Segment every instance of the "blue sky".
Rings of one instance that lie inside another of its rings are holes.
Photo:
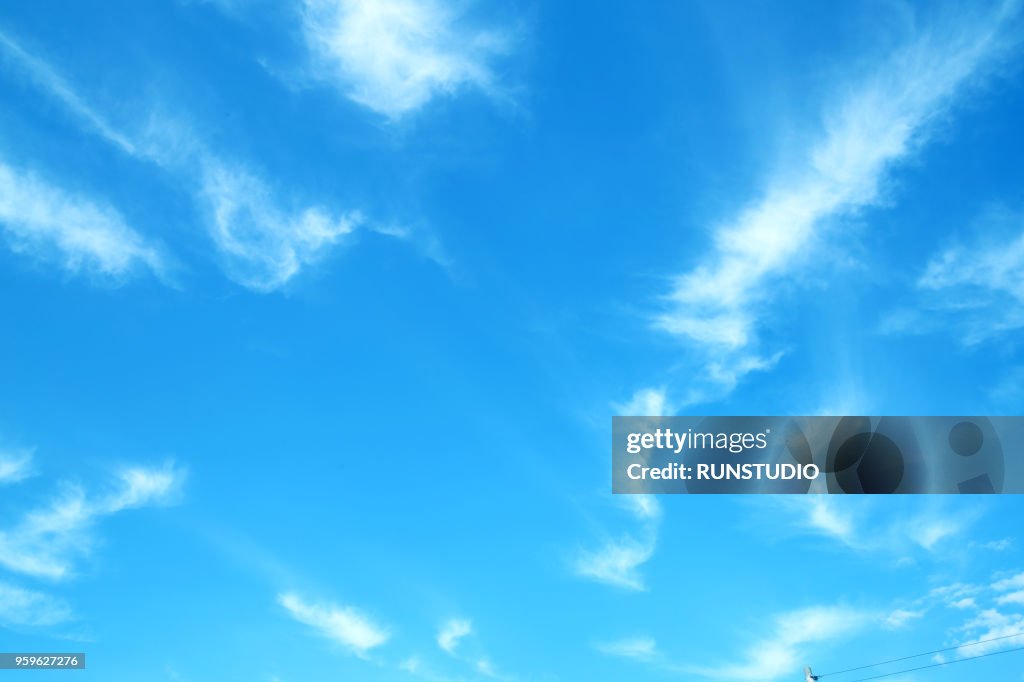
[[[446,3],[430,0],[38,2],[0,6],[0,651],[86,650],[90,668],[75,679],[275,682],[360,681],[796,680],[807,662],[822,672],[1024,631],[1024,575],[1019,498],[623,498],[610,495],[608,439],[612,414],[1016,414],[1024,403],[1024,137],[1024,9],[1017,3],[598,3]],[[1022,654],[1007,654],[899,679],[1024,679]],[[947,658],[998,650],[1007,640],[947,654]]]

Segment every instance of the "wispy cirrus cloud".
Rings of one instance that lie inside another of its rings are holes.
[[[467,87],[491,93],[495,87],[491,63],[508,45],[508,37],[503,32],[468,27],[462,22],[456,5],[438,0],[304,0],[301,11],[304,35],[316,75],[338,85],[348,98],[391,119],[396,119],[419,109],[438,96],[449,95]]]
[[[790,521],[790,528],[796,531],[826,538],[858,553],[875,553],[908,559],[916,554],[941,558],[952,541],[961,537],[979,521],[982,512],[977,508],[949,510],[938,502],[931,503],[927,510],[907,505],[906,512],[897,514],[891,505],[881,507],[872,500],[845,496],[812,495],[784,500],[773,500],[766,503],[784,512]]]
[[[88,272],[106,277],[120,278],[140,270],[148,270],[161,277],[167,274],[168,258],[159,245],[129,226],[121,214],[102,200],[66,189],[34,172],[13,166],[0,159],[0,232],[14,251],[45,261],[55,261],[69,271],[76,273]],[[134,146],[84,102],[64,80],[44,62],[31,55],[6,33],[0,31],[0,55],[29,80],[65,106],[69,112],[87,128],[123,150],[133,154]]]
[[[987,583],[954,583],[934,588],[923,598],[916,603],[927,608],[935,604],[966,614],[966,620],[950,632],[951,646],[956,649],[953,654],[940,653],[934,659],[938,664],[988,654],[1024,645],[1024,591],[1024,583],[1024,573],[997,575]]]
[[[155,113],[134,127],[120,128],[89,104],[55,69],[30,53],[6,35],[0,43],[30,82],[61,105],[85,130],[97,134],[129,156],[162,169],[191,196],[226,275],[239,284],[257,292],[271,292],[286,286],[304,269],[326,258],[361,228],[415,244],[432,260],[447,266],[443,250],[434,239],[423,239],[419,232],[406,227],[376,224],[364,218],[360,211],[338,209],[329,202],[313,202],[293,197],[254,165],[231,159],[213,150],[191,127],[172,117]],[[56,251],[67,268],[75,270],[89,266],[104,273],[122,275],[141,264],[162,275],[167,268],[166,257],[147,239],[128,227],[114,209],[65,192],[0,163],[0,223],[15,248],[40,252],[45,248]]]
[[[1015,48],[1019,38],[1016,2],[1005,2],[987,14],[961,15],[956,20],[921,32],[895,53],[879,61],[876,70],[857,82],[839,84],[823,110],[823,133],[808,142],[800,162],[782,167],[767,182],[764,193],[714,230],[713,243],[697,265],[675,278],[665,311],[656,317],[655,327],[675,336],[696,351],[705,369],[702,385],[692,388],[684,403],[701,402],[727,394],[745,374],[772,368],[780,357],[778,350],[764,351],[759,337],[764,309],[772,300],[781,283],[808,268],[814,257],[844,237],[840,221],[882,201],[891,169],[908,159],[929,140],[936,125],[971,88],[990,74]]]
[[[80,96],[49,64],[31,54],[12,38],[0,30],[0,49],[38,86],[64,105],[72,115],[84,123],[87,127],[127,153],[136,154],[135,144],[112,125],[86,102]]]
[[[606,655],[643,661],[651,661],[659,655],[656,642],[652,637],[639,636],[598,643],[593,646],[598,651]]]
[[[882,627],[888,630],[894,630],[903,629],[913,622],[922,618],[926,615],[926,611],[922,609],[912,610],[911,609],[897,608],[887,615],[882,622]]]
[[[573,573],[579,577],[630,591],[646,591],[647,587],[640,570],[653,556],[657,545],[659,529],[662,516],[662,507],[654,495],[625,495],[617,497],[618,505],[633,517],[634,527],[615,536],[607,534],[596,547],[576,549],[571,566]],[[670,403],[665,387],[639,389],[627,403],[611,405],[616,414],[638,416],[657,416],[674,413],[675,407]]]
[[[958,630],[967,639],[959,643],[966,648],[957,651],[956,655],[961,658],[977,656],[1024,644],[1024,614],[992,607],[980,610]]]
[[[115,209],[90,197],[68,191],[30,172],[15,168],[0,160],[0,230],[11,249],[43,261],[55,261],[71,273],[91,273],[110,278],[120,278],[140,270],[148,270],[161,277],[167,273],[167,259],[158,245],[129,226]]]
[[[467,619],[456,618],[446,621],[442,626],[437,636],[436,640],[439,647],[444,651],[450,655],[454,655],[458,647],[460,640],[472,634],[473,631],[472,622]]]
[[[988,585],[956,582],[935,587],[914,600],[902,598],[887,607],[853,607],[845,605],[816,605],[782,612],[759,619],[763,631],[743,638],[747,643],[738,647],[731,660],[712,665],[695,663],[691,654],[684,660],[661,650],[650,636],[636,636],[594,644],[596,650],[604,654],[628,659],[665,673],[729,681],[756,680],[769,682],[788,678],[812,658],[818,658],[823,647],[838,645],[878,629],[893,631],[924,627],[938,618],[925,618],[936,609],[952,609],[954,613],[966,612],[966,620],[946,633],[951,639],[949,646],[960,647],[954,657],[963,658],[1020,646],[1024,637],[1024,614],[1018,612],[1023,603],[1005,597],[1024,587],[1024,573],[998,576]],[[940,656],[936,662],[947,661]]]
[[[61,624],[72,619],[72,611],[64,601],[46,594],[0,581],[0,625],[20,627],[46,627]]]
[[[665,386],[649,387],[637,390],[627,402],[613,406],[618,415],[627,416],[670,416],[676,413],[677,407],[670,399]]]
[[[368,617],[351,607],[337,605],[329,603],[310,602],[293,593],[283,593],[278,596],[277,602],[297,621],[311,627],[320,635],[342,646],[351,653],[364,659],[369,651],[387,642],[390,636],[387,630],[378,625]]]
[[[20,450],[22,451],[0,451],[0,485],[18,483],[32,475],[32,451]]]
[[[885,624],[885,617],[876,612],[844,606],[820,605],[773,614],[759,622],[758,630],[762,635],[751,638],[743,638],[746,643],[738,649],[730,662],[718,664],[695,664],[691,654],[685,659],[676,658],[658,649],[653,638],[645,636],[628,638],[597,644],[594,648],[605,654],[629,659],[663,673],[692,679],[696,677],[733,682],[752,680],[763,682],[785,679],[800,671],[812,648],[817,651],[825,644],[847,640],[860,634],[869,626]]]
[[[0,565],[11,571],[33,577],[57,581],[73,576],[77,560],[90,554],[94,541],[94,525],[103,518],[125,510],[171,502],[185,479],[184,470],[168,465],[162,468],[132,467],[118,472],[110,490],[104,493],[89,493],[80,485],[65,482],[48,504],[29,511],[13,526],[0,530]]]
[[[988,210],[972,227],[977,236],[970,242],[953,244],[931,256],[916,283],[918,301],[914,307],[894,310],[882,320],[881,332],[915,334],[953,331],[965,346],[972,346],[1013,333],[1024,327],[1024,213],[1001,210]]]
[[[336,213],[319,206],[310,206],[290,211],[282,207],[265,181],[244,168],[228,165],[213,157],[207,157],[202,164],[202,183],[198,193],[208,214],[210,234],[224,259],[227,270],[233,279],[248,288],[260,291],[272,291],[281,287],[298,274],[300,270],[324,257],[332,247],[341,243],[365,222],[359,211]]]
[[[646,585],[638,569],[653,556],[656,544],[653,535],[640,539],[626,535],[620,538],[609,540],[596,549],[580,550],[573,563],[574,572],[580,577],[633,591],[646,591]]]
[[[875,616],[867,612],[843,606],[816,606],[778,614],[772,619],[769,633],[749,645],[738,657],[739,661],[704,667],[692,667],[691,673],[714,679],[733,680],[755,680],[764,681],[781,679],[800,669],[806,659],[810,645],[828,642],[851,636],[875,620]]]
[[[857,635],[871,624],[884,623],[886,619],[873,612],[844,606],[819,605],[780,613],[767,618],[767,631],[753,639],[736,653],[734,660],[717,664],[694,664],[692,655],[685,661],[674,659],[658,649],[653,638],[645,636],[628,638],[599,644],[594,647],[606,655],[629,659],[664,672],[689,678],[698,677],[736,682],[750,680],[765,682],[786,678],[800,670],[811,649]]]

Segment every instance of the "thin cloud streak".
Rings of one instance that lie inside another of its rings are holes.
[[[931,256],[916,283],[917,292],[920,300],[916,308],[894,310],[881,323],[882,333],[915,334],[939,331],[955,333],[965,346],[975,346],[1013,333],[1024,327],[1024,213],[1004,210],[992,210],[983,215],[974,227],[982,236],[973,243],[952,245]]]
[[[53,581],[65,580],[74,575],[77,560],[90,554],[94,540],[93,527],[103,518],[125,510],[172,502],[184,481],[185,472],[168,464],[165,468],[153,469],[138,467],[126,469],[118,473],[114,490],[105,494],[90,494],[79,485],[64,483],[60,492],[46,505],[27,512],[12,528],[0,529],[0,565],[12,572]]]
[[[637,521],[638,527],[635,531],[624,533],[616,538],[605,538],[598,548],[590,549],[578,548],[573,558],[571,569],[576,576],[622,589],[641,592],[648,590],[639,568],[653,557],[656,548],[660,523],[662,516],[662,507],[654,495],[624,495],[617,502]],[[658,416],[674,409],[668,402],[664,388],[650,388],[636,392],[627,404],[612,406],[619,415]]]
[[[313,628],[318,634],[339,644],[358,657],[365,658],[369,651],[385,643],[389,638],[389,633],[352,607],[342,607],[332,604],[310,602],[293,593],[283,593],[278,596],[278,603],[297,621]]]
[[[771,302],[776,284],[810,266],[809,252],[826,240],[843,238],[833,222],[881,202],[890,170],[926,144],[936,124],[971,86],[985,78],[1017,44],[1014,31],[1017,3],[1007,2],[981,20],[962,16],[957,25],[926,33],[881,63],[874,73],[854,86],[840,86],[824,114],[824,136],[811,144],[801,164],[781,170],[769,180],[764,195],[716,229],[710,253],[700,264],[677,277],[667,300],[667,310],[655,318],[655,326],[685,342],[711,369],[704,374],[705,384],[692,392],[686,402],[700,402],[727,394],[745,374],[771,369],[780,358],[779,351],[765,353],[759,340],[760,310]]]
[[[437,644],[444,651],[450,655],[455,655],[460,640],[472,634],[473,630],[472,626],[472,622],[466,619],[451,619],[444,624],[437,636]]]
[[[780,679],[791,675],[802,667],[809,645],[828,642],[851,636],[873,621],[874,617],[866,612],[846,607],[817,606],[785,613],[775,616],[771,632],[762,639],[756,641],[747,648],[740,657],[740,663],[728,663],[711,667],[694,667],[687,669],[690,673],[714,679],[766,681]]]
[[[162,279],[168,270],[166,260],[160,248],[130,227],[116,210],[85,196],[69,192],[33,174],[10,166],[0,160],[0,230],[13,251],[30,255],[41,260],[54,260],[71,273],[90,272],[106,277],[121,278],[143,267]]]
[[[84,122],[90,128],[108,141],[130,155],[136,155],[135,145],[86,103],[65,80],[46,63],[30,54],[4,32],[0,31],[0,46],[37,85],[57,99],[75,116]]]
[[[5,35],[0,42],[34,84],[67,108],[86,130],[93,131],[131,157],[159,167],[182,183],[201,215],[226,275],[238,284],[263,294],[281,289],[307,267],[323,259],[337,247],[348,241],[357,229],[364,228],[405,241],[420,242],[420,235],[408,229],[372,224],[357,210],[341,211],[322,205],[288,201],[254,168],[218,155],[188,127],[154,114],[135,134],[120,130],[90,106],[49,66]],[[55,244],[69,270],[91,265],[106,273],[124,274],[139,262],[161,275],[167,268],[159,251],[127,226],[115,211],[67,194],[0,164],[0,216],[16,248],[26,249],[35,242]],[[443,249],[432,239],[420,244],[426,256],[445,266]]]
[[[574,572],[580,577],[632,591],[646,591],[647,587],[638,569],[654,555],[655,541],[652,536],[641,541],[631,536],[625,536],[619,539],[609,540],[596,550],[580,550],[574,562]]]
[[[643,661],[650,661],[656,658],[659,654],[655,640],[651,638],[643,636],[598,643],[594,647],[597,651],[606,655]]]
[[[46,594],[0,581],[0,625],[19,627],[41,628],[60,624],[72,620],[73,616],[70,608],[64,601]]]
[[[0,485],[18,483],[33,475],[32,462],[32,455],[31,451],[20,451],[16,452],[0,452]]]

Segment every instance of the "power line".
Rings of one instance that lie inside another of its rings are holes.
[[[989,657],[1019,651],[1024,651],[1024,646],[1010,649],[1006,649],[961,659],[927,665],[880,675],[858,679],[851,682],[866,682],[869,680],[876,680],[917,671],[965,662]]]
[[[1024,637],[1024,632],[1008,635],[968,643],[946,648],[917,654],[852,668],[823,674],[816,676],[820,679],[828,676],[832,676],[866,669],[908,660],[925,656],[948,652],[960,649],[1013,638]],[[968,658],[963,660],[972,660]]]

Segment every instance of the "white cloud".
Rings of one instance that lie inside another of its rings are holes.
[[[341,607],[331,604],[320,604],[307,602],[292,592],[278,595],[278,603],[287,610],[294,619],[313,628],[321,635],[343,646],[356,656],[364,657],[368,651],[385,643],[389,638],[388,632],[374,623],[367,617],[350,607]]]
[[[632,591],[645,591],[646,587],[639,568],[653,556],[656,547],[662,512],[662,508],[655,495],[633,494],[615,496],[616,502],[633,516],[638,526],[635,532],[624,533],[616,539],[607,539],[596,549],[578,549],[572,563],[572,570],[577,576]],[[627,404],[613,406],[618,414],[642,416],[659,416],[675,409],[668,405],[664,388],[638,390]]]
[[[281,207],[266,184],[256,176],[241,168],[228,166],[210,157],[203,163],[201,197],[208,208],[211,237],[226,260],[226,268],[233,279],[250,288],[261,291],[271,291],[284,285],[304,267],[317,261],[333,246],[339,244],[364,221],[359,212],[335,213],[316,205],[291,212]]]
[[[631,494],[622,496],[623,500],[622,504],[640,521],[655,521],[660,519],[662,513],[661,506],[654,495],[640,494]]]
[[[809,508],[806,520],[807,525],[811,528],[851,546],[855,545],[855,526],[852,518],[842,513],[838,508],[836,501],[824,495],[816,495],[808,498],[806,503]]]
[[[0,625],[14,626],[43,627],[55,625],[71,620],[72,614],[69,606],[61,600],[37,591],[25,589],[0,581]]]
[[[62,103],[72,114],[85,123],[87,127],[127,153],[134,154],[135,150],[133,143],[86,103],[80,97],[50,66],[27,52],[15,41],[0,31],[0,48],[16,61],[27,75],[40,87]]]
[[[59,494],[52,499],[48,505],[28,512],[12,528],[0,530],[0,565],[12,571],[39,578],[62,580],[73,574],[76,560],[90,552],[93,541],[93,525],[102,518],[129,508],[166,502],[183,480],[184,472],[169,466],[162,469],[131,469],[118,476],[115,490],[105,495],[88,495],[79,485],[65,484]]]
[[[919,610],[896,609],[886,616],[882,623],[883,627],[890,630],[900,629],[906,627],[910,622],[920,619],[925,615],[925,611]]]
[[[172,499],[179,490],[184,480],[184,472],[170,465],[166,465],[162,468],[128,467],[118,472],[117,476],[121,484],[117,492],[107,497],[101,508],[107,513],[111,513],[131,508],[164,503]]]
[[[437,240],[414,229],[368,223],[357,210],[339,210],[319,203],[294,201],[253,166],[224,158],[195,135],[194,127],[155,113],[132,134],[121,131],[90,107],[54,70],[7,38],[0,45],[15,53],[24,72],[44,92],[65,106],[84,128],[94,132],[140,161],[153,164],[178,180],[193,197],[228,277],[253,291],[272,292],[287,284],[303,269],[322,259],[360,227],[416,245],[426,256],[445,267],[450,264]],[[88,265],[107,274],[123,274],[141,263],[160,275],[167,267],[159,251],[127,226],[116,211],[67,194],[29,176],[13,172],[0,163],[0,229],[5,229],[15,247],[37,251],[49,244],[62,256],[66,266],[73,270]]]
[[[992,586],[994,590],[1002,592],[1018,589],[1024,589],[1024,572],[1022,572],[1007,578],[1001,579],[996,582]]]
[[[437,643],[440,648],[450,655],[454,655],[461,639],[473,633],[471,621],[466,619],[452,619],[445,622],[437,636]]]
[[[1019,590],[1014,592],[1010,592],[1006,594],[1001,595],[996,599],[996,603],[1000,605],[1010,605],[1012,604],[1024,606],[1024,590]]]
[[[977,545],[984,549],[997,552],[1002,552],[1014,547],[1014,542],[1013,538],[1007,537],[998,540],[994,540],[981,543]]]
[[[574,572],[579,576],[629,590],[644,591],[646,587],[638,569],[653,556],[655,545],[653,538],[643,542],[628,535],[618,540],[609,541],[597,550],[583,550],[579,552],[574,563]]]
[[[417,657],[413,656],[404,660],[399,663],[399,669],[414,675],[418,674],[422,668],[422,661]]]
[[[482,658],[476,661],[475,668],[477,672],[488,677],[499,677],[498,673],[490,659]]]
[[[32,475],[32,455],[31,451],[21,451],[17,452],[0,452],[0,485],[6,484],[17,483]]]
[[[921,288],[939,290],[964,285],[970,285],[1007,293],[1020,301],[1024,301],[1024,233],[1006,242],[973,248],[953,247],[932,259],[919,281]]]
[[[935,519],[919,520],[910,524],[909,531],[913,540],[926,550],[931,551],[942,541],[954,536],[962,530],[961,524],[951,518],[939,518]]]
[[[505,49],[507,39],[499,32],[471,29],[460,25],[453,5],[437,0],[305,0],[302,13],[304,33],[317,74],[336,83],[350,99],[392,119],[396,119],[420,108],[439,95],[450,95],[468,86],[490,93],[494,88],[491,60]]]
[[[939,559],[946,557],[948,553],[943,551],[951,540],[960,536],[978,519],[978,512],[960,510],[945,512],[939,502],[929,502],[928,508],[923,510],[911,499],[903,502],[904,512],[896,513],[891,505],[881,506],[868,497],[848,496],[811,495],[766,502],[790,515],[794,529],[826,537],[840,543],[850,550],[865,553],[884,553],[901,557],[908,563],[915,550],[924,550],[928,556]]]
[[[165,275],[168,267],[167,259],[158,246],[130,227],[116,210],[99,201],[62,188],[32,173],[11,166],[0,160],[0,228],[13,250],[46,260],[56,260],[72,272],[89,271],[106,276],[120,277],[141,269],[147,269],[159,276]],[[134,145],[84,102],[70,86],[44,62],[31,55],[9,36],[0,31],[0,53],[8,55],[30,80],[58,101],[87,128],[129,154],[137,153]]]
[[[642,540],[629,532],[618,539],[607,540],[597,549],[578,551],[573,563],[573,571],[577,576],[625,589],[635,591],[645,591],[646,587],[639,568],[652,557],[656,546],[659,523],[663,509],[654,495],[621,495],[617,501],[641,524],[640,533]],[[673,414],[676,408],[668,401],[665,387],[638,389],[627,403],[612,406],[619,415],[656,416]]]
[[[748,372],[770,368],[779,355],[759,351],[758,331],[760,312],[771,301],[778,282],[803,270],[812,260],[810,254],[830,239],[843,238],[833,223],[881,201],[890,169],[913,154],[927,140],[936,122],[964,92],[1004,56],[1013,37],[1008,18],[1015,8],[1008,4],[981,20],[963,16],[953,26],[921,35],[880,64],[875,72],[853,85],[839,85],[824,114],[824,134],[810,144],[800,164],[779,169],[761,196],[715,230],[713,246],[704,250],[699,264],[676,278],[667,311],[656,318],[656,326],[680,339],[699,352],[707,371],[698,398],[727,393]]]
[[[773,619],[772,633],[748,646],[739,663],[727,663],[716,667],[690,668],[689,672],[711,678],[731,680],[757,680],[762,682],[791,676],[795,670],[800,670],[807,657],[808,645],[834,640],[854,634],[872,620],[869,614],[845,607],[826,607],[820,606],[784,613]]]
[[[113,209],[84,196],[69,192],[34,175],[14,168],[0,161],[0,229],[13,250],[46,260],[56,260],[70,272],[87,271],[110,277],[120,277],[141,269],[148,269],[160,277],[166,272],[166,264],[159,248],[127,225],[121,215]]]
[[[617,404],[613,406],[618,414],[624,416],[672,416],[676,411],[676,406],[669,401],[666,388],[664,386],[655,388],[651,387],[637,390],[628,402],[621,404]]]
[[[972,244],[950,246],[930,259],[916,284],[923,298],[920,302],[921,310],[896,310],[883,321],[882,332],[907,333],[954,329],[959,333],[964,344],[969,346],[1024,328],[1024,214],[990,210],[978,223],[976,230],[982,235]]]
[[[658,653],[655,640],[648,637],[636,637],[595,644],[595,648],[603,654],[643,661],[650,661],[657,657]]]
[[[957,655],[962,658],[976,656],[995,651],[1010,646],[1014,643],[1018,645],[1024,643],[1024,615],[1017,613],[1005,613],[993,608],[981,611],[960,629],[970,638],[962,644],[971,646],[957,650]],[[1019,634],[1022,639],[1015,639]]]
[[[977,585],[961,583],[955,583],[947,585],[940,586],[930,590],[927,597],[943,603],[952,608],[964,609],[976,607],[975,598],[983,590]]]

